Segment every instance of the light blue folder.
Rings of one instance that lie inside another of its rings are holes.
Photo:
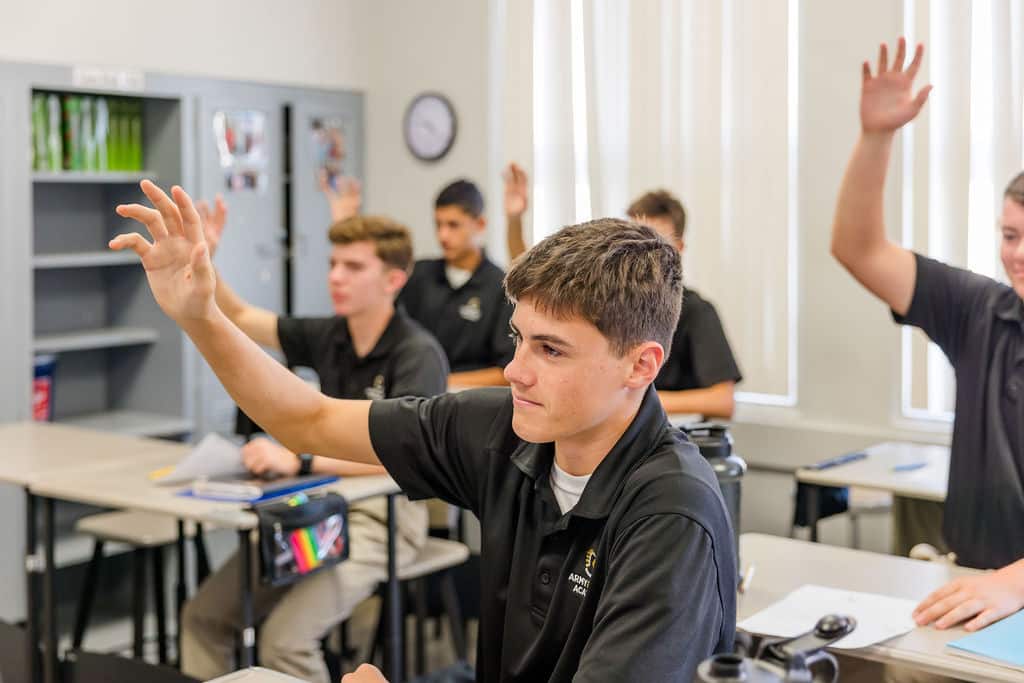
[[[1024,611],[1020,611],[1015,614],[972,634],[948,643],[948,647],[958,650],[957,654],[962,654],[993,663],[1018,668],[1024,670]]]

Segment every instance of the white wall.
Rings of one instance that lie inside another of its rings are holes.
[[[439,0],[432,2],[406,2],[402,0],[378,0],[367,14],[374,32],[366,48],[367,80],[367,211],[389,214],[414,230],[416,257],[439,255],[433,226],[433,203],[438,191],[447,183],[461,176],[480,184],[488,203],[502,200],[488,191],[488,137],[487,133],[488,67],[488,3],[482,0]],[[404,111],[415,95],[426,90],[441,92],[451,100],[458,118],[456,142],[446,157],[437,163],[418,162],[406,149],[402,128]]]
[[[492,190],[487,166],[488,32],[488,2],[473,0],[443,0],[428,3],[399,0],[303,0],[289,4],[270,0],[182,0],[172,6],[120,0],[74,3],[63,0],[6,2],[0,29],[0,60],[124,67],[178,74],[362,90],[367,94],[367,176],[366,210],[392,215],[414,230],[417,256],[436,256],[432,210],[435,193],[450,180],[463,176],[480,183],[488,201],[502,201]],[[406,149],[402,136],[402,116],[413,95],[425,90],[440,91],[452,100],[458,117],[458,134],[453,150],[439,163],[418,162]]]
[[[798,405],[796,409],[741,409],[741,420],[786,424],[795,432],[819,434],[824,457],[830,451],[825,445],[833,434],[869,440],[887,437],[945,440],[949,429],[900,419],[899,393],[900,379],[899,334],[885,306],[856,284],[829,255],[830,228],[839,184],[858,132],[859,66],[862,60],[872,59],[880,42],[894,40],[902,28],[901,6],[884,0],[869,0],[854,7],[841,4],[801,3],[799,184],[798,191],[800,270],[799,304]],[[899,223],[899,155],[895,153],[887,188],[886,219],[892,233]]]
[[[101,0],[79,3],[66,0],[16,0],[3,3],[3,19],[0,23],[0,60],[125,67],[179,74],[328,87],[366,89],[365,44],[376,31],[363,25],[362,3],[327,0],[303,0],[288,3],[275,0],[179,0],[173,3],[148,3],[129,0]]]

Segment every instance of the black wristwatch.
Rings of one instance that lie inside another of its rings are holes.
[[[312,473],[313,455],[308,453],[299,453],[297,456],[300,464],[299,465],[298,475],[308,475]]]

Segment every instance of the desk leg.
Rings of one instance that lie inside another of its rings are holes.
[[[185,524],[180,518],[177,522],[176,565],[177,577],[176,581],[175,640],[175,649],[178,669],[180,669],[181,657],[181,616],[187,593],[186,582],[186,547]]]
[[[254,666],[255,640],[255,632],[253,612],[252,555],[252,549],[249,530],[239,530],[239,563],[241,574],[240,580],[241,600],[241,631],[240,668],[246,668]]]
[[[384,604],[387,611],[387,628],[385,642],[384,676],[392,683],[399,683],[404,680],[403,672],[404,652],[401,597],[397,571],[397,528],[395,504],[395,495],[387,495],[388,546],[388,576]]]
[[[813,542],[818,542],[818,530],[820,487],[813,485],[806,485],[805,508],[806,519],[810,530],[810,540]]]
[[[43,528],[44,556],[43,607],[45,628],[44,633],[45,641],[43,655],[43,680],[47,683],[56,683],[57,679],[58,656],[57,649],[57,624],[55,586],[55,532],[54,511],[55,501],[51,498],[43,498]]]
[[[39,581],[41,569],[38,540],[37,498],[26,487],[25,492],[26,507],[25,511],[26,525],[25,565],[26,575],[26,620],[28,649],[27,658],[32,683],[42,683],[42,664],[39,651],[40,635],[40,588]]]

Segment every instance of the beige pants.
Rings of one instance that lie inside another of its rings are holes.
[[[260,665],[308,681],[328,683],[328,673],[319,642],[332,627],[349,617],[355,607],[373,594],[378,584],[387,578],[387,527],[364,515],[350,514],[350,558],[334,567],[314,574],[289,586],[274,588],[254,581],[254,617],[259,626],[257,643]],[[181,618],[181,663],[183,672],[201,680],[216,678],[232,670],[240,620],[239,560],[237,553],[202,584],[197,593],[184,607]],[[403,534],[399,535],[397,563],[400,567],[413,561],[426,535],[426,511],[422,506],[399,498],[403,529],[409,526],[409,516],[419,519],[424,533],[411,539]]]
[[[892,553],[906,558],[913,546],[919,543],[930,543],[942,554],[950,552],[942,536],[943,514],[943,503],[893,496],[893,526]]]

